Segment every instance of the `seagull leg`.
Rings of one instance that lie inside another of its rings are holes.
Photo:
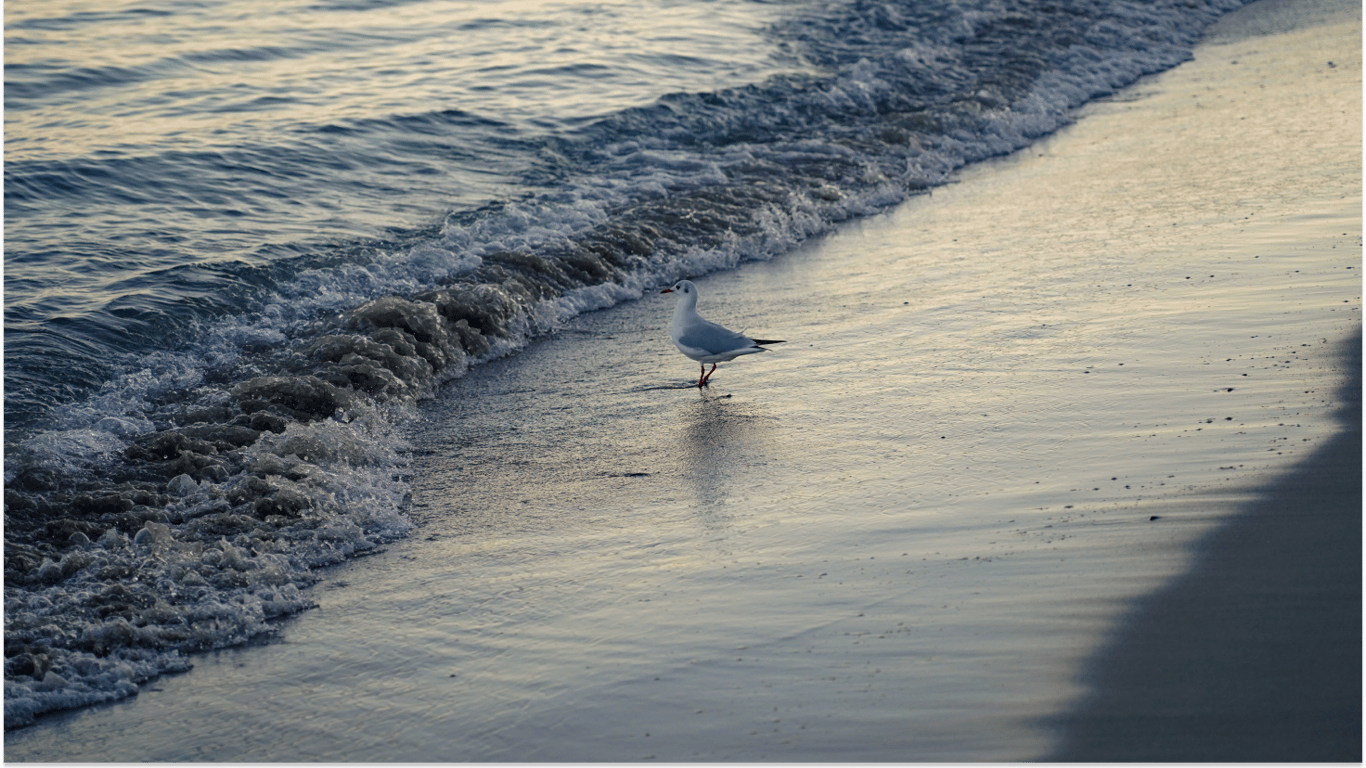
[[[714,373],[717,364],[714,363],[710,371],[705,372],[705,373],[700,380],[698,386],[700,388],[707,385],[711,374]],[[705,368],[705,365],[702,366]]]

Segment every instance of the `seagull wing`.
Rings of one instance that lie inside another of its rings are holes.
[[[691,323],[682,329],[675,341],[680,348],[686,348],[705,355],[715,355],[756,346],[753,341],[742,334],[732,331],[717,324],[699,318],[697,322]]]

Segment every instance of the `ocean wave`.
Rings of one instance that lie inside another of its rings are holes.
[[[441,385],[479,363],[509,354],[581,313],[632,300],[663,283],[778,255],[843,220],[876,212],[941,183],[966,163],[1013,151],[1066,123],[1072,107],[1183,60],[1205,25],[1237,2],[1074,2],[997,4],[843,2],[806,9],[773,31],[799,48],[822,74],[777,76],[760,85],[672,96],[525,143],[527,194],[452,213],[442,228],[357,247],[337,258],[281,272],[251,301],[252,311],[197,318],[174,349],[145,354],[91,397],[57,408],[51,428],[26,437],[6,458],[6,726],[23,725],[41,712],[125,696],[155,674],[185,668],[193,651],[232,645],[272,630],[272,620],[307,608],[312,568],[366,552],[407,533],[402,426]],[[414,128],[424,133],[468,118],[460,113],[433,113]]]

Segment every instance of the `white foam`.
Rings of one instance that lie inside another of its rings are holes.
[[[544,253],[600,227],[610,227],[644,203],[667,203],[703,190],[735,191],[744,219],[695,241],[665,230],[651,255],[604,283],[555,287],[551,297],[534,303],[498,285],[479,286],[472,295],[508,313],[482,353],[467,355],[447,333],[447,365],[426,375],[415,357],[390,403],[358,396],[354,406],[309,423],[293,422],[239,452],[241,471],[225,478],[176,475],[164,486],[169,501],[130,537],[113,527],[78,539],[61,560],[43,559],[33,571],[27,601],[6,597],[7,626],[14,642],[44,645],[44,639],[76,632],[93,651],[54,648],[46,675],[6,680],[6,723],[25,722],[38,712],[126,696],[151,676],[185,666],[184,652],[230,645],[270,631],[270,619],[305,609],[311,571],[409,533],[400,431],[416,400],[431,395],[439,382],[464,374],[468,366],[506,355],[581,314],[639,298],[661,284],[779,255],[846,218],[873,213],[906,198],[909,189],[938,184],[967,162],[1016,149],[1066,123],[1071,107],[1180,59],[1192,34],[1172,28],[1170,40],[1128,42],[1133,32],[1102,21],[1024,96],[1005,105],[991,91],[977,91],[975,112],[954,112],[945,133],[923,136],[901,154],[872,155],[839,133],[794,132],[762,142],[675,142],[664,136],[619,136],[605,144],[577,146],[587,160],[556,159],[568,173],[555,190],[459,220],[452,218],[431,242],[372,252],[367,261],[301,271],[254,315],[206,323],[183,350],[145,354],[90,398],[58,410],[57,428],[24,441],[30,461],[71,473],[117,461],[135,439],[173,426],[174,416],[158,403],[172,394],[188,393],[185,408],[231,405],[230,386],[253,376],[279,374],[273,367],[324,334],[361,334],[346,325],[348,313],[369,302],[412,296],[469,276],[501,252]],[[853,116],[874,114],[899,77],[956,77],[954,37],[999,13],[989,8],[970,12],[877,60],[864,58],[784,102],[736,101],[735,109],[759,112],[715,117],[781,125],[809,107]],[[114,587],[144,590],[160,618],[140,627],[117,615],[100,618],[98,608]],[[769,167],[781,199],[744,198],[746,173]],[[440,322],[433,308],[404,298],[390,301],[413,324]],[[1115,11],[1161,29],[1165,11],[1135,3],[1114,5]],[[783,169],[805,163],[829,170],[825,179],[787,177]],[[136,647],[137,642],[160,644],[162,651]],[[225,386],[210,371],[235,377]]]

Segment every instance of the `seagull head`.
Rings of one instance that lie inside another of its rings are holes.
[[[663,289],[660,294],[672,293],[677,293],[685,295],[696,293],[696,287],[688,280],[681,280],[676,283],[670,288]]]

